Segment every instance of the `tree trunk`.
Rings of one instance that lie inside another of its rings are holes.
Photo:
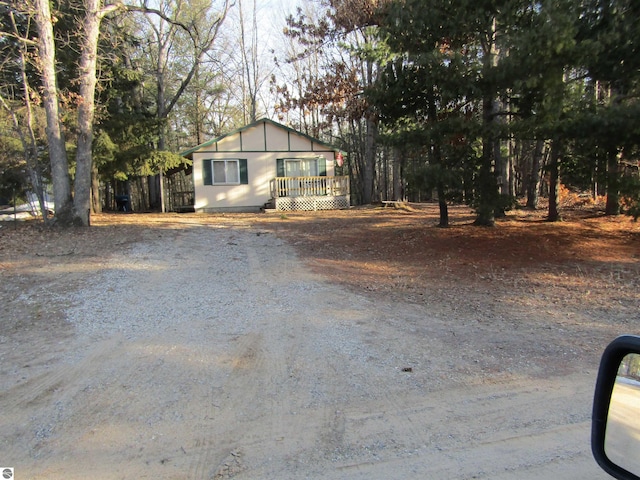
[[[496,199],[498,194],[497,185],[493,169],[494,140],[490,125],[493,119],[494,111],[494,101],[492,97],[486,96],[483,102],[483,122],[485,131],[482,142],[482,154],[480,168],[478,175],[477,194],[477,216],[474,224],[484,226],[493,226],[495,222]]]
[[[161,213],[165,213],[166,211],[165,198],[165,185],[164,187],[165,179],[164,173],[162,167],[160,167],[160,170],[158,174],[159,186],[159,197]]]
[[[78,136],[76,158],[76,173],[74,185],[75,194],[74,207],[76,217],[80,219],[83,225],[88,226],[90,222],[92,174],[92,157],[93,125],[95,105],[96,72],[98,39],[101,19],[100,0],[85,0],[85,14],[82,32],[82,50],[79,65],[80,84],[79,89],[81,100],[78,110]]]
[[[371,204],[373,201],[373,197],[375,174],[377,125],[374,119],[367,115],[366,124],[366,133],[364,159],[363,184],[363,204]]]
[[[510,174],[510,156],[503,155],[501,149],[502,143],[499,137],[494,135],[493,142],[493,152],[496,182],[499,195],[503,197],[508,197],[511,195],[510,186],[511,175]],[[496,205],[495,212],[495,217],[502,218],[506,216],[506,212],[504,202],[500,202]],[[494,99],[492,110],[494,114],[501,108],[501,103]],[[503,122],[499,117],[495,116],[491,121],[492,126]]]
[[[432,145],[432,162],[439,167],[438,176],[436,185],[439,207],[439,227],[448,227],[449,225],[448,206],[446,200],[446,188],[442,179],[442,173],[445,169],[439,141],[437,139]],[[428,90],[427,97],[429,117],[429,121],[435,126],[438,122],[438,112],[436,100],[435,86]]]
[[[562,219],[559,213],[559,202],[560,170],[560,157],[561,147],[559,139],[554,139],[552,142],[549,164],[549,203],[547,220],[551,222],[560,221]]]
[[[100,196],[100,188],[99,173],[95,163],[92,164],[91,189],[92,213],[102,213],[102,204]]]
[[[482,116],[483,130],[481,163],[478,175],[477,194],[477,215],[475,225],[490,226],[495,225],[495,216],[498,205],[498,187],[494,170],[495,166],[496,144],[499,141],[494,131],[494,125],[496,121],[496,109],[497,105],[493,86],[487,82],[483,96]],[[486,42],[483,46],[483,77],[486,81],[490,76],[490,72],[497,64],[498,52],[495,39],[497,26],[495,17]]]
[[[439,208],[439,226],[444,228],[449,226],[449,222],[448,207],[446,200],[445,190],[442,182],[438,180],[437,185],[438,198]]]
[[[605,215],[620,215],[620,182],[619,161],[617,149],[612,149],[608,152],[607,163],[607,193],[605,211]]]
[[[157,84],[157,94],[156,98],[158,123],[158,132],[157,151],[164,151],[166,147],[166,122],[167,118],[165,88],[165,74],[164,69],[167,61],[168,51],[168,42],[161,42],[158,54],[158,58],[156,74]],[[161,212],[163,208],[162,201],[162,179],[160,175],[156,174],[148,178],[149,192],[149,204],[151,208],[155,208],[160,207]]]
[[[518,145],[516,140],[512,135],[508,142],[508,173],[509,177],[508,182],[509,193],[508,193],[510,197],[515,199],[517,196],[517,175],[516,173],[518,168],[517,163],[516,153]]]
[[[404,201],[404,197],[402,175],[402,167],[404,163],[404,152],[400,149],[396,149],[394,157],[392,161],[393,201]]]
[[[371,204],[374,200],[373,196],[376,173],[377,140],[378,132],[377,116],[370,107],[366,112],[365,127],[366,128],[365,137],[363,175],[363,204]],[[374,81],[374,63],[371,61],[366,61],[366,85],[371,86]]]
[[[55,221],[62,225],[69,225],[73,223],[73,209],[68,159],[60,120],[56,74],[55,46],[52,21],[49,0],[35,0],[36,20],[39,34],[38,39],[38,50],[43,88],[43,103],[46,114],[47,127],[46,131],[49,149],[55,208]]]
[[[537,140],[532,157],[531,167],[528,173],[529,179],[527,187],[527,208],[537,209],[539,199],[540,181],[540,176],[544,144],[544,140]]]
[[[201,113],[202,97],[202,90],[199,86],[200,85],[200,69],[198,64],[194,74],[195,82],[198,87],[195,90],[195,101],[194,106],[195,114],[195,127],[196,145],[201,145],[204,141],[204,135],[203,114]]]

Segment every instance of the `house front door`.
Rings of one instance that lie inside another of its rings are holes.
[[[288,159],[284,161],[285,171],[285,176],[288,177],[287,184],[287,196],[295,197],[300,196],[305,194],[305,188],[304,180],[300,177],[309,177],[317,174],[316,159]]]
[[[285,163],[285,177],[298,177],[302,176],[301,173],[301,165],[299,160],[286,160]]]

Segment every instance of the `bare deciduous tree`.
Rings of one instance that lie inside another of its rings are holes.
[[[81,100],[78,109],[78,134],[76,160],[76,172],[74,186],[74,209],[75,217],[80,220],[83,225],[89,225],[91,206],[92,156],[93,126],[95,111],[95,101],[97,53],[100,24],[105,15],[118,9],[117,5],[102,6],[101,0],[85,0],[85,14],[82,27],[82,48],[79,66],[79,91]]]
[[[73,214],[73,205],[69,172],[69,165],[64,136],[60,118],[59,105],[59,98],[56,74],[56,54],[52,18],[49,0],[35,0],[31,11],[35,14],[35,19],[38,30],[38,64],[40,71],[42,83],[43,105],[46,113],[47,125],[47,138],[49,146],[49,150],[55,207],[55,217],[62,225],[74,223]]]
[[[24,157],[32,190],[36,194],[44,221],[48,223],[47,209],[45,204],[42,174],[38,160],[38,154],[36,137],[34,131],[34,126],[32,102],[32,95],[35,96],[35,92],[30,89],[27,77],[27,59],[29,47],[35,47],[36,43],[28,38],[28,34],[21,35],[15,19],[15,14],[12,10],[8,15],[13,29],[12,36],[17,41],[19,72],[21,87],[16,84],[16,90],[22,90],[22,95],[25,111],[22,123],[15,110],[0,93],[0,105],[6,111],[12,122],[14,130],[18,136],[22,145]]]

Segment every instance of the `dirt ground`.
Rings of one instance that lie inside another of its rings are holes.
[[[564,209],[562,223],[545,222],[545,211],[515,210],[499,222],[496,228],[475,227],[473,214],[467,207],[450,207],[452,218],[450,229],[437,228],[437,207],[413,205],[405,209],[384,208],[313,214],[287,214],[283,221],[269,224],[276,232],[290,240],[316,272],[346,287],[369,293],[374,297],[424,305],[439,315],[470,319],[493,329],[528,326],[534,330],[539,342],[550,332],[550,344],[558,343],[557,332],[571,333],[560,346],[565,352],[578,350],[585,360],[601,353],[602,339],[621,331],[640,334],[640,224],[627,217],[606,218],[596,207],[584,206]],[[551,371],[559,368],[555,358],[551,358]],[[533,352],[543,361],[548,352]],[[505,348],[519,348],[507,339]]]
[[[343,211],[247,215],[151,214],[105,214],[92,217],[92,228],[67,231],[45,229],[38,222],[0,223],[0,293],[4,304],[0,318],[0,464],[16,468],[16,478],[382,478],[605,479],[590,455],[589,439],[591,399],[599,357],[607,343],[621,333],[640,334],[640,225],[625,217],[607,218],[590,206],[563,209],[564,222],[545,223],[543,211],[513,210],[493,228],[473,227],[473,214],[467,207],[451,207],[451,228],[437,228],[437,205],[409,205],[394,208],[368,207]]]

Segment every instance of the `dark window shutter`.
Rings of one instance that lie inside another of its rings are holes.
[[[318,169],[318,175],[321,176],[327,176],[326,159],[323,157],[319,157],[317,161]]]
[[[240,184],[248,184],[248,174],[247,159],[240,159],[238,160],[239,164]]]
[[[204,185],[213,185],[212,165],[212,161],[208,159],[204,160],[203,161],[203,171]]]
[[[276,176],[279,177],[285,177],[285,172],[284,159],[277,159],[277,172]]]

